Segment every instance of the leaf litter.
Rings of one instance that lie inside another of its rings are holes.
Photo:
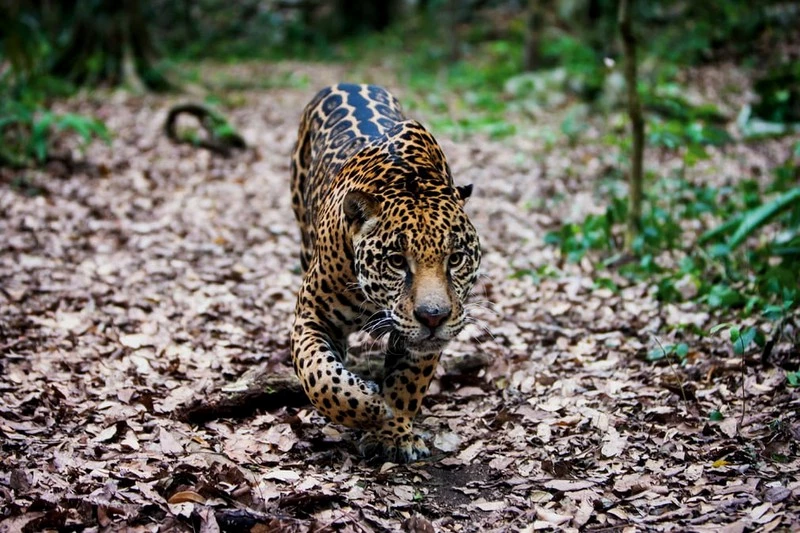
[[[592,181],[619,156],[599,143],[545,145],[539,137],[520,135],[501,142],[476,137],[455,141],[439,136],[458,182],[476,185],[468,209],[481,234],[484,251],[483,273],[471,308],[475,320],[449,348],[417,423],[435,453],[431,460],[409,465],[371,465],[357,457],[354,432],[328,424],[310,408],[285,407],[239,420],[224,418],[193,426],[171,416],[183,404],[235,384],[246,372],[289,372],[288,335],[299,279],[298,238],[288,195],[289,159],[301,110],[317,87],[345,78],[342,67],[289,64],[275,67],[308,73],[311,87],[240,92],[228,114],[253,149],[227,160],[167,140],[160,131],[171,101],[122,93],[83,97],[57,105],[103,118],[116,134],[110,146],[94,144],[67,178],[59,165],[24,171],[0,170],[0,477],[0,531],[99,528],[142,530],[231,531],[255,527],[293,531],[505,531],[617,529],[763,531],[800,529],[799,394],[777,369],[748,364],[742,384],[741,360],[721,338],[694,335],[681,324],[707,330],[720,319],[690,305],[661,305],[644,285],[621,283],[617,293],[595,286],[590,263],[566,264],[542,238],[558,222],[598,210]],[[767,140],[735,147],[735,158],[715,150],[710,163],[731,176],[776,164],[788,141]],[[683,366],[645,360],[655,338],[667,342],[677,335],[692,348]],[[446,371],[447,361],[478,353],[490,363],[462,375]],[[6,185],[22,173],[46,195],[24,198]],[[536,279],[518,272],[554,266],[557,274]],[[381,365],[375,346],[366,347],[370,364]],[[674,155],[664,151],[657,158],[666,165]],[[795,346],[778,345],[775,349],[797,354]]]

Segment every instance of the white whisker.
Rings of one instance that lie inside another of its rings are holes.
[[[477,319],[473,317],[467,317],[465,322],[469,324],[473,324],[478,327],[478,328],[489,336],[494,341],[496,341],[496,337],[490,330],[487,322]]]

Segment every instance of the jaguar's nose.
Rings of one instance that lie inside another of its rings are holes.
[[[419,322],[434,331],[439,326],[450,316],[452,311],[450,307],[444,307],[421,305],[414,310],[414,316]]]

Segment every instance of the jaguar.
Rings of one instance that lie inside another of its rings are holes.
[[[291,352],[294,369],[308,398],[316,409],[333,422],[365,431],[357,446],[362,455],[407,463],[431,455],[423,439],[412,429],[445,345],[463,329],[467,320],[465,303],[476,282],[481,256],[478,233],[463,209],[472,192],[472,185],[456,186],[440,145],[420,123],[405,117],[396,98],[384,88],[372,85],[340,84],[322,89],[304,109],[290,167],[292,206],[300,229],[302,277],[291,334]],[[372,381],[347,368],[348,335],[364,329],[377,338],[387,337],[382,380]]]

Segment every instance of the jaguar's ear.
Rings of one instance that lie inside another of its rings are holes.
[[[357,232],[366,222],[380,213],[380,203],[378,199],[368,193],[361,191],[349,191],[345,196],[343,203],[343,210],[348,224],[354,225]]]
[[[471,195],[473,190],[473,184],[468,184],[470,185],[460,186],[456,187],[459,196],[461,201],[461,205],[463,206]]]

